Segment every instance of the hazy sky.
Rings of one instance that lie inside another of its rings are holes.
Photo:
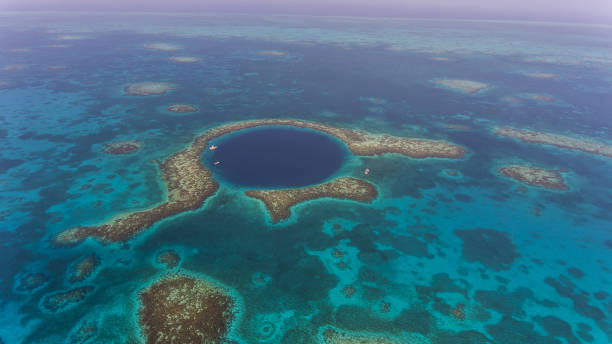
[[[573,21],[608,23],[612,24],[612,0],[434,0],[0,0],[0,10],[35,10],[122,11],[196,11],[305,14],[364,16],[446,17],[534,20]]]

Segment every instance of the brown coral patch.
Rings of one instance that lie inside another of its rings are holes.
[[[224,340],[235,317],[234,310],[235,301],[223,288],[204,280],[189,276],[181,275],[173,275],[162,279],[139,293],[141,304],[138,314],[140,327],[146,338],[146,343],[218,343]]]
[[[554,98],[549,96],[534,94],[532,94],[528,96],[530,99],[538,101],[550,102],[554,102],[557,100]]]
[[[339,261],[335,263],[336,267],[337,267],[341,270],[345,270],[349,267],[348,266],[344,261]]]
[[[109,143],[104,146],[104,151],[109,154],[117,155],[126,154],[132,153],[140,149],[141,145],[140,142],[133,140],[127,141],[120,141]]]
[[[285,52],[272,50],[268,50],[266,51],[259,51],[258,53],[259,55],[268,56],[273,56],[277,57],[284,56],[287,54]]]
[[[453,177],[457,177],[459,176],[459,172],[457,170],[451,169],[445,169],[444,172],[447,175]]]
[[[127,95],[134,96],[140,96],[161,95],[175,88],[174,86],[168,83],[160,82],[138,82],[140,83],[135,83],[125,86],[124,91]]]
[[[2,71],[20,71],[25,69],[25,65],[21,64],[18,64],[14,65],[9,65],[2,68]]]
[[[162,203],[148,209],[116,215],[101,225],[69,228],[59,233],[55,238],[55,243],[59,245],[74,245],[91,236],[107,243],[126,241],[163,219],[186,211],[199,209],[207,198],[215,194],[219,187],[217,182],[213,179],[211,171],[203,166],[201,156],[211,140],[235,131],[261,126],[285,125],[317,130],[336,137],[345,143],[354,154],[368,156],[389,153],[395,153],[414,158],[436,157],[441,158],[461,158],[467,153],[463,147],[442,141],[373,134],[355,130],[333,127],[317,123],[285,119],[271,119],[230,123],[209,130],[198,136],[188,148],[174,154],[160,164],[162,172],[162,179],[167,189],[167,199]],[[328,197],[348,198],[353,191],[356,200],[370,200],[376,197],[375,188],[368,183],[351,178],[339,178],[330,182],[311,188],[310,196],[324,197],[325,191],[329,191]],[[263,191],[262,198],[268,198],[275,195],[270,191]],[[285,208],[293,205],[291,200],[286,198],[285,191]],[[278,216],[288,215],[288,207],[286,215],[279,211]],[[273,209],[281,209],[275,205]]]
[[[384,314],[389,312],[391,307],[391,303],[389,302],[382,301],[380,305],[380,312]]]
[[[85,298],[94,288],[93,286],[82,286],[63,292],[59,292],[52,294],[46,296],[43,300],[42,305],[45,309],[49,311],[56,312],[64,309],[72,305],[80,302],[84,300]]]
[[[91,254],[87,256],[76,262],[76,264],[72,267],[72,271],[69,280],[72,283],[81,282],[83,281],[93,274],[93,273],[100,264],[100,260],[95,253],[91,253]]]
[[[196,57],[184,56],[174,56],[167,58],[171,61],[181,63],[192,63],[199,62],[200,60],[200,59]]]
[[[439,85],[450,89],[456,91],[466,94],[472,95],[484,90],[491,88],[491,85],[483,82],[469,80],[457,79],[442,79],[433,81]]]
[[[494,134],[496,135],[514,138],[526,142],[539,144],[552,145],[561,148],[580,151],[584,152],[608,157],[612,157],[612,145],[607,144],[587,139],[581,139],[555,134],[519,129],[508,127],[500,127],[495,130]]]
[[[289,218],[291,214],[290,209],[295,205],[307,201],[325,197],[341,199],[348,199],[356,201],[367,202],[371,201],[377,197],[377,191],[375,187],[369,183],[362,180],[350,177],[342,177],[319,185],[299,188],[266,190],[249,190],[245,192],[247,196],[259,199],[264,203],[272,218],[272,222],[277,222]]]
[[[564,182],[563,178],[559,171],[543,169],[527,165],[510,165],[506,166],[502,166],[497,171],[502,175],[516,180],[529,185],[534,186],[557,190],[567,190],[568,186]]]
[[[520,104],[524,103],[523,102],[523,100],[519,98],[510,96],[506,96],[502,98],[502,101],[509,103]]]
[[[181,259],[177,252],[173,250],[166,250],[164,251],[163,251],[158,254],[156,259],[157,263],[162,264],[168,268],[168,269],[175,268],[179,264]]]
[[[465,308],[465,304],[457,304],[452,310],[451,308],[451,313],[454,318],[461,321],[464,321],[466,317]]]
[[[171,112],[178,113],[184,113],[195,112],[198,110],[195,106],[187,104],[174,104],[167,107],[167,110]]]
[[[142,46],[146,49],[161,51],[176,51],[180,49],[180,47],[176,45],[165,43],[149,43]]]
[[[533,78],[542,79],[555,79],[559,77],[557,74],[547,73],[539,73],[535,72],[537,73],[525,73],[525,75]]]
[[[332,252],[332,256],[335,258],[341,258],[343,257],[345,253],[343,251],[336,249],[335,248]]]
[[[346,298],[350,298],[355,295],[356,291],[356,289],[352,286],[345,286],[343,289],[343,293]]]

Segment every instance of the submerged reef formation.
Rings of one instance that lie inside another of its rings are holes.
[[[259,55],[268,56],[276,56],[278,57],[287,55],[286,54],[286,53],[281,51],[271,50],[268,50],[264,51],[259,51],[258,53]]]
[[[386,337],[382,335],[362,335],[345,332],[341,332],[331,328],[327,328],[322,334],[322,338],[323,340],[321,344],[400,344],[400,342]]]
[[[70,47],[70,45],[64,44],[50,44],[52,45],[47,45],[46,47],[54,49],[61,49]]]
[[[568,190],[568,186],[564,182],[563,178],[559,170],[549,170],[526,165],[508,165],[500,167],[497,171],[502,175],[532,186],[536,186],[556,190]]]
[[[544,79],[553,79],[558,78],[558,76],[557,74],[547,73],[543,73],[535,72],[533,73],[525,73],[525,75],[533,78]]]
[[[93,274],[93,273],[100,264],[100,260],[95,253],[91,253],[91,254],[83,258],[75,263],[71,270],[71,274],[69,279],[70,283],[82,282],[83,281]]]
[[[53,71],[65,70],[69,68],[68,67],[63,65],[51,65],[53,66],[48,66],[47,69]]]
[[[435,83],[441,86],[466,94],[474,94],[484,90],[489,89],[491,85],[481,82],[469,80],[457,79],[441,79],[437,80],[434,80]]]
[[[166,109],[171,112],[180,113],[184,113],[195,112],[198,110],[195,106],[187,104],[175,104],[168,106]]]
[[[79,344],[86,343],[96,335],[98,331],[98,326],[95,320],[91,320],[89,321],[85,321],[79,325],[79,327],[70,335],[68,343],[73,344]]]
[[[230,329],[235,316],[235,301],[224,288],[205,280],[185,275],[170,275],[161,279],[139,293],[141,304],[138,314],[140,326],[146,339],[146,343],[219,343],[225,339]]]
[[[138,83],[133,83],[128,85],[124,88],[124,92],[128,95],[133,96],[143,96],[158,95],[163,94],[175,88],[174,86],[168,83],[160,82],[140,82]]]
[[[446,123],[448,124],[443,124],[442,123],[441,128],[452,130],[464,131],[471,130],[471,127],[467,126],[468,125],[456,124],[450,124]]]
[[[454,231],[455,235],[462,240],[462,255],[465,260],[469,262],[479,262],[487,268],[492,270],[499,271],[509,269],[519,255],[516,251],[516,247],[507,234],[507,233],[492,229],[476,228],[478,229],[460,229]]]
[[[38,272],[39,273],[29,273],[22,275],[17,284],[15,288],[16,292],[31,292],[41,287],[47,283],[50,279],[46,274]]]
[[[63,310],[71,306],[84,300],[89,293],[94,290],[94,286],[82,286],[62,292],[58,292],[45,296],[42,302],[42,306],[48,311],[55,312]]]
[[[174,62],[183,63],[190,63],[199,62],[200,60],[200,59],[196,57],[182,56],[172,56],[174,57],[170,57],[167,59]]]
[[[286,119],[271,119],[236,122],[210,129],[197,137],[189,147],[174,154],[160,164],[162,179],[167,189],[167,198],[163,203],[148,209],[116,215],[101,225],[69,228],[59,233],[54,240],[57,245],[76,245],[88,237],[94,237],[105,243],[126,241],[163,219],[186,211],[199,209],[207,198],[215,194],[219,186],[212,176],[212,172],[203,166],[200,155],[207,149],[211,140],[236,131],[248,128],[279,125],[292,126],[321,131],[336,137],[345,143],[351,152],[357,155],[370,156],[387,153],[395,153],[414,158],[462,158],[466,152],[465,148],[445,141],[400,137],[378,134],[372,134],[356,130],[333,127],[317,123]],[[342,183],[337,181],[330,187],[346,187],[343,191],[328,191],[338,193],[344,198],[352,188],[360,186],[365,189],[357,194],[365,195],[364,190],[369,190],[364,184],[341,179]]]
[[[20,71],[26,68],[26,66],[22,64],[18,64],[14,65],[8,65],[2,68],[2,71]]]
[[[156,262],[163,265],[167,268],[170,269],[175,268],[179,264],[181,259],[177,252],[173,250],[164,250],[159,253],[156,258]]]
[[[180,47],[176,45],[165,43],[150,43],[143,45],[144,49],[163,51],[176,51],[180,49]]]
[[[104,152],[115,155],[127,154],[132,153],[138,150],[141,146],[140,142],[133,140],[127,141],[120,141],[109,143],[104,146]]]
[[[561,135],[534,131],[507,127],[500,127],[495,130],[494,135],[503,136],[517,139],[524,142],[549,145],[555,146],[561,148],[580,151],[612,158],[612,145],[598,142],[592,140],[575,138]]]
[[[60,35],[53,38],[54,40],[63,41],[69,41],[78,40],[87,39],[90,37],[83,35],[76,35],[66,34],[64,35]]]
[[[244,193],[248,196],[259,199],[264,203],[272,219],[272,223],[289,218],[291,214],[290,209],[295,205],[310,200],[326,197],[366,202],[374,200],[377,196],[377,189],[371,184],[362,180],[350,177],[341,177],[325,183],[313,186],[299,188],[264,190],[249,190]]]
[[[554,102],[557,100],[554,98],[549,96],[538,94],[530,94],[526,95],[526,97],[532,100],[547,102]]]

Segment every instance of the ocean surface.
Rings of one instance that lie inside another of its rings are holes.
[[[241,300],[227,343],[326,343],[321,331],[329,327],[346,334],[391,338],[400,343],[612,343],[612,157],[524,142],[492,134],[497,126],[509,126],[612,144],[612,26],[550,23],[226,15],[0,13],[0,291],[0,343],[141,343],[147,340],[139,323],[140,291],[163,276],[183,272],[203,276],[231,289]],[[205,152],[202,160],[219,176],[220,190],[201,207],[163,220],[126,242],[108,244],[92,239],[71,247],[58,247],[52,240],[68,227],[100,224],[118,214],[152,207],[167,198],[158,162],[187,147],[198,134],[227,123],[264,118],[289,118],[389,135],[444,140],[463,146],[469,152],[461,159],[413,159],[394,154],[363,157],[350,154],[333,138],[303,138],[270,129],[218,138],[219,150]],[[262,202],[244,195],[244,187],[311,185],[340,175],[361,178],[377,186],[378,197],[369,203],[323,198],[295,205],[290,219],[272,225]],[[282,181],[271,171],[240,171],[230,164],[243,150],[223,150],[224,140],[244,140],[251,150],[270,142],[256,142],[259,134],[293,142],[290,151],[263,150],[285,162],[292,153],[302,157],[319,144],[327,155],[310,156],[323,170]],[[557,191],[527,185],[497,174],[498,166],[524,164],[552,170],[561,169],[569,191]],[[124,87],[136,82],[164,82],[174,88],[159,95],[129,96]],[[491,85],[486,89],[469,95],[437,84],[440,79],[467,79]],[[76,263],[94,253],[99,266],[81,280],[70,278]],[[84,296],[61,307],[47,307],[56,294],[87,286]],[[114,156],[104,150],[109,142],[139,141],[138,151]],[[158,253],[171,249],[180,256],[180,266],[169,270],[157,262]],[[172,104],[192,104],[198,111],[179,113],[167,111]],[[194,57],[188,62],[176,62],[169,57]],[[221,160],[217,171],[209,164]],[[324,149],[333,143],[338,151]]]

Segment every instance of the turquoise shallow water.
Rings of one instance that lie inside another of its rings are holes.
[[[402,343],[606,343],[611,341],[612,174],[610,158],[547,146],[524,143],[493,135],[494,127],[505,125],[591,139],[611,144],[612,73],[611,28],[556,24],[391,20],[382,24],[372,19],[166,15],[109,16],[26,15],[2,14],[0,24],[0,192],[0,279],[1,341],[7,343],[144,343],[138,323],[139,291],[171,271],[182,271],[215,280],[231,289],[239,299],[240,313],[229,337],[239,343],[322,343],[321,332],[330,326],[341,331],[391,337]],[[186,147],[199,133],[225,123],[258,118],[293,118],[372,132],[451,141],[468,149],[463,159],[412,159],[392,154],[368,157],[349,156],[337,174],[363,178],[377,187],[380,196],[370,203],[325,199],[308,201],[293,208],[291,219],[272,225],[263,205],[227,183],[200,208],[166,219],[126,243],[105,245],[92,239],[71,248],[55,248],[51,239],[67,227],[99,224],[119,213],[143,209],[163,201],[166,197],[157,162]],[[517,163],[569,171],[563,175],[570,188],[566,193],[527,186],[495,174],[498,166]],[[142,97],[124,95],[125,85],[142,81],[167,82],[175,87],[165,94]],[[435,79],[470,79],[490,84],[492,88],[470,95],[437,86]],[[94,252],[100,265],[82,281],[70,281],[74,264]],[[56,294],[77,288],[88,291],[76,302],[53,310],[45,306]],[[133,154],[111,155],[103,151],[108,142],[138,140],[142,147]],[[172,249],[182,258],[178,267],[170,271],[156,261],[159,252]],[[195,104],[199,111],[177,115],[165,109],[173,103]],[[147,43],[170,43],[177,51],[145,49]],[[192,64],[167,60],[172,56],[192,56],[200,59]],[[527,73],[554,73],[554,78],[534,78]],[[78,336],[80,327],[93,324],[91,333]],[[533,99],[534,95],[552,97],[554,101]]]

